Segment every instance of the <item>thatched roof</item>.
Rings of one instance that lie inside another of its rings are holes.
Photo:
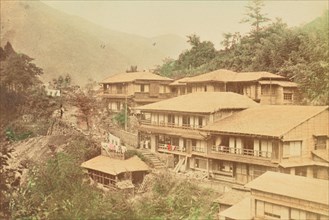
[[[160,111],[180,112],[201,113],[212,113],[217,111],[221,109],[245,109],[251,107],[257,106],[258,104],[249,98],[245,96],[230,92],[196,92],[176,97],[162,101],[134,108],[139,110]]]
[[[219,70],[214,71],[189,78],[184,80],[180,80],[180,82],[192,83],[211,82],[242,82],[253,81],[257,81],[261,79],[284,79],[284,77],[274,74],[267,72],[242,72],[238,73],[233,71],[223,69],[219,69]]]
[[[289,131],[307,120],[324,111],[329,108],[326,106],[292,106],[268,105],[264,105],[266,106],[261,106],[250,108],[234,114],[231,116],[209,125],[204,127],[202,130],[214,131],[216,132],[223,133],[250,134],[263,136],[280,137],[287,133]]]
[[[125,160],[115,159],[105,156],[100,155],[96,157],[82,163],[81,167],[88,169],[94,170],[113,175],[117,175],[121,173],[128,172],[143,171],[147,171],[150,169],[149,168],[139,157],[135,156]]]
[[[257,178],[246,184],[245,187],[260,191],[289,197],[322,204],[329,205],[329,196],[328,198],[329,190],[329,184],[328,180],[324,180],[320,179],[306,177],[269,171]]]
[[[170,82],[174,80],[172,79],[158,75],[155,74],[150,72],[131,72],[129,73],[122,73],[111,76],[107,78],[100,82],[101,83],[117,83],[132,82],[138,80],[160,81],[166,81]]]

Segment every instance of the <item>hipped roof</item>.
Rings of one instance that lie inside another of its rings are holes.
[[[329,181],[320,179],[298,176],[294,175],[268,171],[266,173],[253,180],[245,185],[245,187],[260,191],[289,197],[304,200],[322,204],[329,205],[329,200],[328,196],[329,190]]]
[[[221,109],[245,109],[251,107],[259,105],[249,98],[235,93],[229,92],[196,92],[176,97],[158,102],[142,106],[136,107],[135,109],[143,110],[156,111],[186,112],[191,113],[212,113],[217,111]]]
[[[250,220],[254,218],[252,218],[251,207],[251,199],[252,198],[248,197],[241,200],[241,201],[227,209],[219,213],[219,216],[223,216],[227,218],[233,219],[237,219]]]
[[[223,194],[217,199],[214,201],[220,204],[231,205],[233,205],[237,203],[246,197],[247,197],[251,194],[250,193],[249,191],[245,191],[233,189]]]
[[[172,79],[151,73],[152,72],[132,72],[128,73],[122,73],[111,76],[107,78],[100,82],[101,83],[117,83],[132,82],[137,80],[141,80],[160,81],[173,81],[173,79]]]
[[[128,172],[142,171],[146,171],[150,169],[149,168],[139,157],[135,156],[125,160],[115,159],[105,156],[101,155],[96,157],[82,163],[81,167],[94,170],[113,175],[117,175],[121,173]]]
[[[180,80],[180,82],[192,83],[205,82],[212,82],[210,81],[217,82],[239,82],[252,81],[256,81],[262,79],[285,79],[282,76],[267,72],[239,72],[239,73],[232,71],[223,69],[219,69],[211,72],[192,77],[189,78],[185,80]]]
[[[189,79],[191,77],[183,77],[185,78],[178,79],[168,85],[174,86],[185,85],[186,85],[185,81]]]
[[[248,134],[256,135],[274,137],[281,137],[292,129],[309,119],[320,113],[328,108],[328,106],[294,106],[266,105],[262,106],[260,104],[259,106],[247,109],[240,112],[236,113],[231,116],[218,121],[205,127],[201,130],[215,131],[221,133],[230,133],[243,134],[250,135]]]

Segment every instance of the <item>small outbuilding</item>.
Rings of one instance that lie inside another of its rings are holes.
[[[136,184],[141,184],[143,181],[145,175],[149,172],[149,168],[147,164],[142,161],[139,157],[135,156],[125,160],[112,158],[108,156],[101,155],[96,157],[82,163],[81,167],[85,168],[88,172],[90,178],[96,182],[101,184],[105,187],[109,188],[122,189],[133,189]]]

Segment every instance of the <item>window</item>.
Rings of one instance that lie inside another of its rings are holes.
[[[269,203],[265,203],[264,212],[264,216],[265,218],[274,219],[280,219],[281,216],[280,215],[281,209],[280,211],[280,206]]]
[[[233,173],[233,166],[232,162],[226,161],[220,161],[220,171]]]
[[[275,95],[275,90],[274,85],[262,85],[261,90],[261,95]]]
[[[177,146],[179,146],[179,138],[175,137],[172,138],[172,143],[171,141],[172,145]]]
[[[305,178],[307,174],[307,170],[306,167],[296,167],[295,170],[295,174],[299,176],[305,176]]]
[[[203,124],[203,117],[199,116],[201,117],[198,117],[198,124],[199,128],[201,128]]]
[[[326,149],[326,145],[327,137],[325,136],[317,136],[315,140],[315,150],[322,149]]]
[[[306,212],[301,210],[291,208],[290,213],[290,219],[297,219],[295,220],[300,219],[306,219]]]
[[[117,94],[122,94],[123,92],[123,86],[122,85],[118,85],[116,86],[117,90]]]
[[[254,142],[254,156],[257,156],[271,158],[272,154],[272,141],[265,140],[261,140],[255,139]]]
[[[195,161],[195,168],[206,169],[207,169],[207,160],[203,159],[196,158]]]
[[[183,87],[184,88],[180,88],[180,94],[183,95],[185,94],[185,88]]]
[[[116,110],[120,110],[121,106],[121,103],[120,102],[116,102]]]
[[[190,117],[188,116],[183,116],[183,122],[182,122],[184,127],[189,127],[190,125]]]
[[[168,124],[172,124],[171,125],[175,124],[175,116],[172,114],[168,114]]]
[[[300,156],[301,154],[302,145],[302,141],[291,141],[289,142],[284,142],[283,149],[283,157],[287,157]]]
[[[145,85],[141,84],[140,86],[140,90],[141,92],[145,92]]]
[[[242,149],[242,142],[241,138],[230,137],[229,140],[229,151],[230,153],[243,154]]]
[[[288,101],[292,101],[293,98],[293,94],[291,93],[284,93],[283,95],[283,99]]]

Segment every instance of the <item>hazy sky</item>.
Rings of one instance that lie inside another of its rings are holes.
[[[246,33],[249,29],[249,25],[239,23],[244,16],[245,10],[248,1],[85,1],[81,0],[69,1],[62,1],[46,0],[42,2],[69,14],[77,15],[98,24],[111,29],[143,36],[150,37],[163,34],[176,34],[183,37],[192,33],[195,33],[201,37],[201,40],[209,40],[215,43],[216,47],[218,48],[222,39],[222,34],[226,32],[237,32]],[[271,18],[279,17],[290,26],[296,26],[308,22],[321,15],[328,6],[328,1],[295,1],[274,0],[265,2],[264,12]]]

